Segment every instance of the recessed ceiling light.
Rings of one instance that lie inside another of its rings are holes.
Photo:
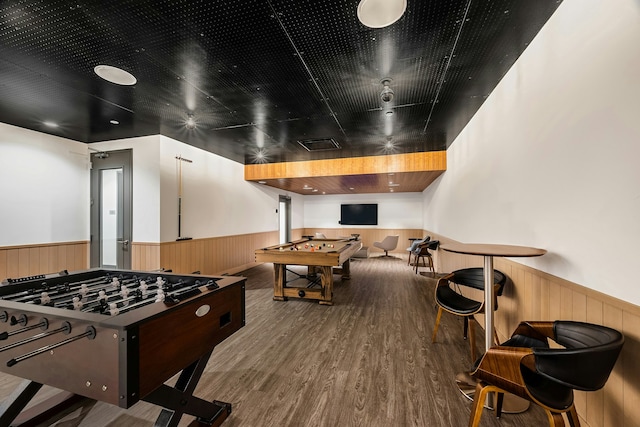
[[[57,128],[58,126],[58,124],[54,122],[48,121],[44,121],[43,124],[48,127]]]
[[[357,14],[358,18],[363,25],[372,28],[382,28],[392,24],[401,18],[405,11],[407,6],[407,0],[361,0],[357,8]]]
[[[354,190],[354,188],[352,187],[350,187],[349,190]]]
[[[318,189],[313,189],[312,192],[318,192]]]
[[[133,75],[128,72],[113,66],[105,65],[99,65],[94,68],[94,72],[100,77],[114,84],[131,86],[136,84],[137,80]]]
[[[119,121],[115,120],[110,120],[110,123],[114,125],[119,125]]]
[[[185,127],[188,129],[192,129],[196,128],[197,125],[195,120],[192,114],[189,114],[186,121],[185,122]],[[258,154],[258,158],[262,158],[263,154],[264,153],[259,152]]]
[[[266,184],[266,181],[258,181],[258,184]]]

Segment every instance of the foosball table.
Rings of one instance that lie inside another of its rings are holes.
[[[68,396],[82,396],[126,408],[142,400],[164,407],[155,425],[176,426],[184,413],[197,417],[193,425],[220,425],[231,411],[231,404],[217,401],[209,402],[192,395],[215,346],[245,325],[245,278],[232,276],[207,276],[97,269],[74,273],[64,272],[18,279],[9,279],[0,286],[0,371],[26,379],[0,407],[0,426],[23,425],[21,420],[39,416],[22,411],[44,384],[66,391]],[[176,385],[171,387],[163,383],[180,372]]]

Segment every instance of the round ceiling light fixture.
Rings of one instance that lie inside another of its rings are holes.
[[[392,101],[394,97],[394,92],[390,87],[391,78],[385,78],[381,80],[381,84],[383,85],[383,88],[380,94],[382,101],[386,103]]]
[[[372,28],[382,28],[391,25],[401,18],[406,10],[407,4],[407,0],[361,0],[357,8],[357,14],[358,18],[363,25]]]
[[[99,65],[94,68],[94,72],[100,77],[114,84],[130,86],[136,84],[137,80],[132,74],[119,68],[107,65]]]

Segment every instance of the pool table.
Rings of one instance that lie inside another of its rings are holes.
[[[324,239],[307,238],[299,240],[255,250],[255,262],[268,262],[274,264],[274,300],[285,301],[290,297],[302,298],[315,300],[324,305],[333,305],[332,299],[333,289],[333,273],[341,274],[343,279],[350,279],[350,258],[362,248],[362,242],[352,238],[346,239]],[[308,277],[313,277],[318,270],[320,274],[319,288],[308,286],[301,287],[287,286],[287,265],[299,265],[308,266]]]

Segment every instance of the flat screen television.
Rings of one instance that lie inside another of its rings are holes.
[[[378,225],[378,204],[341,204],[341,214],[340,225]]]

